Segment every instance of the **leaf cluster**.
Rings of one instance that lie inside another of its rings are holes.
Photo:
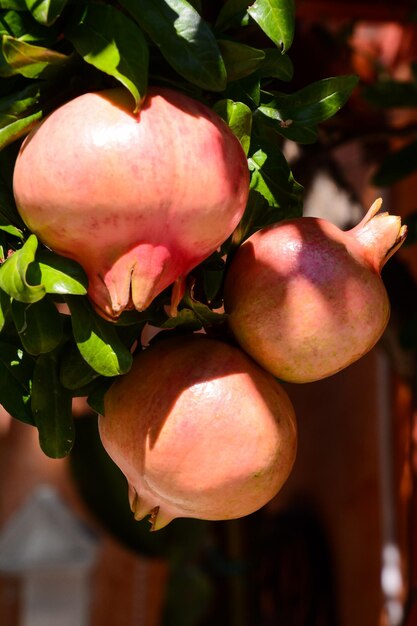
[[[127,0],[95,2],[91,0],[0,0],[0,370],[0,402],[14,417],[37,426],[43,451],[56,458],[68,454],[75,438],[71,407],[74,396],[86,396],[93,409],[103,411],[103,394],[114,379],[129,370],[134,352],[142,348],[141,335],[147,325],[173,333],[200,329],[217,332],[224,323],[222,287],[225,270],[236,246],[258,229],[282,219],[302,215],[302,189],[293,176],[282,150],[285,141],[310,143],[316,140],[319,124],[335,114],[346,101],[356,83],[356,77],[344,76],[319,81],[291,94],[287,90],[294,70],[288,54],[294,35],[294,0],[227,0],[219,4],[208,0]],[[170,86],[204,102],[215,109],[239,139],[246,153],[251,177],[249,199],[245,215],[232,237],[217,251],[193,271],[176,317],[168,316],[169,290],[161,294],[144,313],[124,312],[116,324],[106,321],[96,314],[87,297],[87,280],[81,266],[46,249],[24,225],[14,204],[12,179],[14,162],[24,136],[58,105],[85,92],[120,85],[132,95],[132,115],[140,110],[149,84]]]

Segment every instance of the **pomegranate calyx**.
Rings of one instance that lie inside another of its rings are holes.
[[[399,248],[405,240],[407,233],[407,227],[401,224],[401,218],[395,215],[391,215],[387,212],[379,213],[382,203],[382,199],[378,198],[372,205],[364,217],[359,224],[347,233],[353,237],[360,246],[363,256],[374,269],[379,273],[384,265],[389,259]]]

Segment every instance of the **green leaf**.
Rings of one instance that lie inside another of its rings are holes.
[[[346,103],[358,81],[358,76],[348,75],[324,79],[313,83],[293,94],[277,93],[266,107],[260,107],[261,110],[272,107],[281,121],[292,120],[293,123],[297,122],[306,126],[312,126],[322,122],[330,118]]]
[[[0,98],[0,120],[2,120],[3,116],[16,120],[33,110],[39,104],[41,97],[43,82],[41,81],[31,83],[18,91],[15,91]],[[4,126],[3,121],[0,126]]]
[[[303,191],[301,186],[294,179],[288,164],[283,154],[276,149],[269,149],[269,145],[264,145],[264,149],[259,149],[248,160],[250,170],[252,171],[249,198],[243,218],[233,234],[233,246],[238,245],[256,231],[266,226],[287,218],[298,217],[302,216],[302,203]]]
[[[124,86],[129,90],[135,101],[135,111],[138,110],[146,92],[147,84],[149,55],[147,43],[139,27],[128,17],[113,6],[101,4],[89,4],[85,13],[79,23],[68,30],[67,36],[83,59],[88,63],[118,80]]]
[[[34,424],[30,403],[30,391],[33,368],[33,360],[15,345],[9,344],[4,342],[0,342],[0,404],[14,417],[19,420],[29,424]]]
[[[66,296],[66,300],[71,312],[71,319],[74,337],[78,348],[82,356],[92,369],[101,375],[110,377],[126,373],[130,369],[132,361],[132,355],[121,340],[114,325],[98,316],[92,309],[87,299],[75,296]]]
[[[204,89],[215,91],[221,91],[225,88],[227,79],[226,71],[218,45],[214,35],[208,25],[190,3],[185,0],[154,0],[150,2],[146,0],[121,0],[121,5],[126,9],[160,49],[161,53],[176,72],[192,83]]]
[[[289,139],[302,143],[311,143],[316,140],[317,132],[317,125],[331,117],[344,105],[358,81],[357,76],[340,76],[321,80],[311,84],[293,94],[276,93],[269,99],[268,103],[259,107],[255,114],[261,125],[269,125],[281,135]]]
[[[42,86],[46,83],[36,82],[28,85],[24,88],[4,96],[0,98],[0,149],[29,131],[42,117],[42,106],[40,103],[42,95]],[[12,208],[11,213],[14,223],[16,223],[17,212],[15,208],[14,200],[11,191],[11,187],[8,187],[7,205]],[[8,162],[14,164],[14,158],[7,154]],[[0,200],[3,204],[3,199],[0,194]],[[3,170],[2,166],[2,179],[4,179]],[[5,183],[2,181],[2,188]]]
[[[60,380],[64,387],[71,390],[76,390],[88,384],[97,378],[100,375],[93,369],[92,369],[81,355],[75,344],[70,344],[66,346],[61,359]]]
[[[295,16],[294,0],[256,0],[248,9],[248,13],[257,23],[263,31],[276,46],[282,49],[282,51],[288,50],[292,43],[294,34]]]
[[[218,44],[225,64],[228,81],[238,80],[251,74],[260,67],[265,58],[264,51],[238,42],[226,40],[218,40]]]
[[[251,137],[252,119],[252,113],[250,108],[241,102],[236,102],[228,99],[218,101],[213,107],[216,112],[228,125],[241,143],[246,155],[247,155],[249,150]]]
[[[59,378],[59,357],[56,351],[38,357],[34,370],[32,394],[32,411],[39,434],[40,445],[45,454],[53,458],[61,458],[66,456],[71,450],[74,440],[74,427],[72,415],[72,394],[61,385]]]
[[[301,203],[302,189],[300,185],[294,181],[291,171],[283,154],[278,150],[271,150],[267,153],[260,149],[248,159],[249,168],[252,172],[250,188],[259,193],[267,200],[269,206],[277,208],[284,206],[285,208],[294,207],[298,214],[301,210],[302,205]],[[282,215],[275,220],[282,219]]]
[[[20,74],[27,78],[47,78],[55,75],[57,70],[60,70],[69,63],[70,57],[50,49],[40,46],[30,44],[10,36],[3,36],[2,45],[2,51],[6,65],[0,66],[0,76],[6,77],[15,74]]]
[[[413,141],[400,149],[390,153],[384,160],[372,179],[372,184],[379,187],[384,187],[389,186],[411,174],[417,170],[417,141]]]
[[[63,328],[61,316],[56,307],[52,302],[45,298],[43,300],[30,304],[20,302],[13,300],[11,305],[13,320],[23,346],[29,354],[34,355],[50,352],[58,346],[63,336]]]
[[[34,260],[38,244],[36,236],[32,234],[27,240],[21,249],[15,251],[0,267],[0,288],[4,290],[8,295],[21,302],[32,303],[42,299],[46,292],[42,284],[34,285],[29,283],[27,279],[27,272],[29,266]]]
[[[0,129],[0,151],[14,141],[22,137],[35,127],[42,118],[43,112],[40,110],[28,116],[11,123]]]
[[[251,4],[251,0],[227,0],[223,5],[218,15],[215,25],[217,30],[222,31],[230,27],[235,27],[248,24],[248,20],[247,7]]]
[[[265,58],[259,68],[258,73],[263,77],[277,78],[282,81],[290,81],[293,77],[293,65],[288,55],[280,53],[282,52],[274,48],[264,48]]]
[[[54,23],[61,14],[67,3],[67,0],[25,0],[27,7],[30,11],[36,21],[43,25],[48,26]]]
[[[28,266],[27,278],[31,284],[39,284],[43,286],[46,293],[54,294],[83,295],[87,294],[88,279],[82,267],[76,262],[70,259],[56,254],[47,250],[42,250],[36,253],[35,261]]]
[[[56,41],[57,33],[54,29],[46,28],[34,22],[32,15],[27,12],[26,5],[24,11],[11,10],[3,13],[0,18],[0,35],[10,35],[22,41],[33,43],[38,43],[42,45],[49,45]]]
[[[23,239],[23,235],[22,231],[15,227],[8,224],[1,223],[4,221],[3,217],[0,211],[0,231],[1,231],[18,238],[22,240]]]

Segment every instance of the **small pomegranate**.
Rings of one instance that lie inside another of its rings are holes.
[[[115,320],[125,308],[145,309],[160,292],[173,283],[173,309],[181,297],[184,278],[189,271],[212,253],[232,232],[242,216],[247,201],[249,177],[246,158],[239,142],[226,125],[215,113],[201,103],[170,89],[154,88],[149,91],[138,114],[132,112],[133,105],[127,90],[119,89],[84,94],[67,103],[48,116],[24,141],[16,162],[14,177],[14,193],[18,209],[27,226],[51,249],[80,263],[88,275],[90,299],[103,317]]]
[[[105,416],[99,418],[100,436],[105,449],[128,479],[130,504],[137,520],[151,514],[152,530],[158,530],[177,517],[189,517],[211,520],[229,519],[244,516],[260,508],[276,494],[289,475],[296,453],[296,424],[292,404],[280,384],[238,348],[200,335],[194,335],[187,338],[171,338],[161,341],[138,355],[130,372],[116,381],[105,395]]]
[[[381,268],[402,243],[406,235],[406,226],[401,227],[400,218],[386,213],[378,213],[382,200],[377,200],[360,223],[350,231],[344,232],[326,220],[315,218],[302,218],[287,220],[258,231],[239,248],[231,263],[225,283],[225,304],[230,326],[240,346],[263,367],[280,379],[300,383],[314,381],[336,373],[361,357],[373,347],[383,333],[389,318],[390,307],[386,291],[380,276]]]

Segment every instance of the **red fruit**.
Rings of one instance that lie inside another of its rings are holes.
[[[200,103],[172,90],[159,88],[150,90],[138,114],[132,112],[133,104],[127,91],[120,89],[82,95],[54,111],[26,139],[17,158],[14,176],[14,192],[19,211],[26,224],[51,249],[80,263],[88,274],[90,299],[104,317],[114,319],[126,308],[145,309],[157,295],[176,280],[173,295],[173,307],[179,301],[184,278],[189,271],[212,253],[233,232],[246,206],[249,178],[246,158],[239,142],[226,125],[215,113]]]
[[[373,347],[383,332],[389,319],[390,305],[380,274],[381,268],[402,243],[406,235],[406,226],[401,227],[400,218],[386,213],[376,215],[382,202],[378,199],[358,226],[345,233],[324,219],[306,218],[287,220],[259,231],[249,238],[238,250],[230,266],[225,285],[225,306],[229,316],[229,324],[240,346],[264,368],[280,379],[299,383],[315,381],[335,373],[357,360]]]
[[[99,417],[100,436],[106,450],[128,479],[130,503],[137,520],[151,513],[152,529],[158,530],[177,517],[191,517],[212,520],[238,518],[259,509],[274,496],[287,478],[294,461],[296,449],[296,425],[292,404],[281,386],[239,349],[219,341],[195,335],[188,338],[171,338],[161,341],[137,356],[129,373],[117,380],[105,395],[105,417]]]

